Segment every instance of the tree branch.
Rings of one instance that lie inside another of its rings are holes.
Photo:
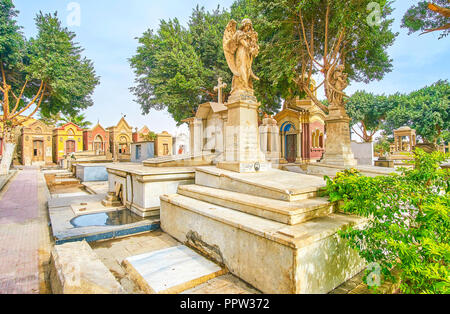
[[[325,35],[324,54],[324,67],[327,68],[328,66],[328,62],[327,58],[328,54],[328,37],[329,19],[329,12],[330,8],[329,1],[327,0],[327,7],[325,25]]]
[[[24,120],[19,123],[22,124],[29,120],[38,110],[39,109],[44,98],[45,98],[46,85],[45,83],[39,100],[39,101],[36,106],[36,107],[32,113],[27,116]]]
[[[358,136],[364,141],[365,141],[364,137],[357,132],[353,126],[352,128],[353,132]]]
[[[337,45],[335,45],[330,59],[332,60],[332,65],[336,64],[339,59],[338,56],[339,52],[344,36],[345,32],[345,28],[343,28],[339,35],[339,36],[336,42],[334,43]]]
[[[18,112],[12,115],[11,119],[16,117],[23,113],[24,112],[32,106],[36,101],[41,93],[44,86],[46,86],[46,84],[41,81],[41,84],[37,94],[36,95],[28,105]]]
[[[312,21],[311,26],[310,36],[311,38],[311,49],[313,56],[315,55],[314,44],[314,21]],[[307,86],[310,87],[311,85],[311,80],[313,68],[313,63],[311,60],[310,65],[310,67],[308,75]]]
[[[300,89],[301,88],[303,90],[314,103],[316,105],[326,114],[329,112],[328,108],[321,102],[320,102],[311,90],[309,86],[306,86],[306,88],[302,78],[299,78],[298,82],[297,80],[296,82]]]
[[[23,87],[19,96],[19,98],[16,98],[16,104],[14,108],[11,112],[11,114],[14,114],[18,108],[20,103],[20,101],[23,96],[23,94],[28,83],[28,79],[27,79]]]
[[[311,53],[309,46],[308,41],[306,37],[306,33],[303,21],[302,13],[300,7],[298,16],[299,16],[302,28],[302,31],[304,40],[307,50],[308,53],[312,61],[314,62],[322,68],[323,68],[323,65],[316,61],[314,57]]]
[[[7,85],[6,78],[6,77],[3,65],[3,60],[0,60],[0,65],[2,76],[3,86],[6,90],[6,83]]]

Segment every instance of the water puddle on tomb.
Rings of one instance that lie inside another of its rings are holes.
[[[73,218],[70,222],[75,228],[83,227],[98,226],[118,226],[132,224],[138,222],[148,220],[145,218],[143,218],[135,214],[128,210],[121,210],[109,212],[99,213],[83,215]]]

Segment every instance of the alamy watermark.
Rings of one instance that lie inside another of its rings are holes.
[[[69,275],[64,279],[66,280],[65,284],[71,287],[75,287],[81,288],[81,272],[80,263],[77,261],[72,261],[67,264],[68,269],[68,273]]]
[[[381,16],[382,12],[381,11],[381,7],[379,3],[375,2],[370,2],[367,6],[367,11],[370,11],[370,13],[367,18],[366,20],[369,26],[380,26],[381,24]]]
[[[71,27],[75,27],[73,26],[80,27],[81,25],[81,6],[79,3],[75,2],[70,2],[67,6],[67,11],[69,12],[66,21],[68,26]]]
[[[372,263],[368,265],[367,270],[370,272],[367,277],[366,281],[368,286],[371,287],[380,287],[381,285],[381,266],[377,263]]]

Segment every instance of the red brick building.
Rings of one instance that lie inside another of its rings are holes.
[[[142,142],[148,141],[149,140],[144,137],[150,133],[150,129],[146,126],[145,126],[141,129],[139,130],[138,131],[136,127],[136,133],[135,131],[132,135],[134,144],[135,143]]]
[[[83,145],[84,151],[95,151],[102,155],[109,151],[109,142],[110,144],[109,133],[99,124],[98,124],[89,130],[85,130],[83,133]]]

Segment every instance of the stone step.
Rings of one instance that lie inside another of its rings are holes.
[[[319,198],[302,200],[289,202],[235,192],[223,190],[197,185],[183,185],[178,187],[178,194],[216,205],[225,207],[272,220],[290,225],[295,225],[311,219],[328,215],[334,212],[334,206],[325,198]]]
[[[353,226],[357,226],[364,222],[362,218],[341,214],[332,214],[324,217],[316,218],[294,226],[285,224],[177,194],[161,196],[161,229],[182,243],[194,248],[218,263],[225,266],[231,273],[264,293],[293,294],[327,293],[360,272],[365,264],[359,257],[357,252],[350,249],[343,239],[338,236],[337,231]]]
[[[57,179],[64,178],[71,178],[73,177],[73,173],[69,172],[65,172],[63,173],[57,173],[56,176]]]
[[[225,170],[214,167],[198,167],[196,170],[196,184],[208,187],[220,189],[273,199],[287,201],[295,201],[315,198],[322,195],[326,184],[325,179],[314,176],[284,171],[276,169],[271,169],[267,171],[255,173],[239,173]]]
[[[211,279],[225,274],[226,270],[195,252],[186,246],[181,245],[175,247],[131,257],[125,259],[123,264],[132,278],[144,292],[151,294],[176,294],[195,287],[206,282]]]
[[[71,178],[67,177],[69,178],[56,178],[53,182],[54,185],[70,185],[81,184],[80,180],[75,178]]]

